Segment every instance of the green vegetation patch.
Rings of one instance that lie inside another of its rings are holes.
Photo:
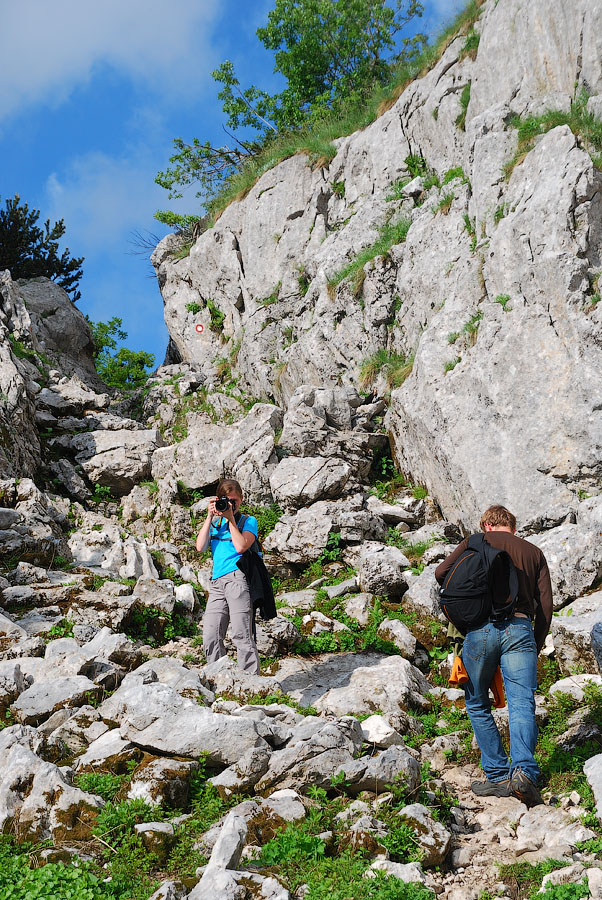
[[[194,637],[198,630],[197,626],[182,614],[178,603],[172,613],[164,612],[155,607],[144,607],[134,606],[129,616],[128,624],[123,628],[125,634],[134,640],[143,640],[151,646],[161,645],[178,636]]]
[[[471,82],[468,82],[464,87],[460,96],[460,101],[461,111],[455,121],[456,126],[463,131],[465,130],[465,126],[467,110],[470,102],[471,88]]]
[[[12,900],[110,900],[127,900],[126,892],[121,890],[118,885],[106,881],[106,873],[95,871],[93,865],[74,860],[67,865],[62,862],[39,865],[39,849],[29,844],[18,845],[10,837],[4,835],[0,837],[0,897]]]
[[[510,178],[515,167],[521,163],[534,146],[537,137],[559,126],[568,126],[574,134],[581,139],[585,148],[589,153],[596,168],[602,170],[602,122],[587,110],[588,94],[583,91],[572,102],[569,112],[549,110],[539,116],[513,117],[509,124],[518,130],[518,140],[516,152],[504,168],[506,180]]]
[[[382,348],[362,363],[360,374],[360,389],[365,389],[374,383],[379,374],[383,376],[389,390],[395,389],[401,386],[410,374],[414,363],[414,355],[406,356],[402,354],[388,351]]]

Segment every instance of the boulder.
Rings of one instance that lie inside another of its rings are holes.
[[[51,680],[44,680],[38,681],[21,693],[18,698],[11,706],[11,710],[16,719],[23,724],[38,725],[59,708],[80,706],[101,694],[102,689],[84,676],[59,676]]]
[[[397,619],[386,619],[381,622],[377,631],[377,635],[384,640],[394,644],[398,649],[403,657],[410,660],[413,659],[416,649],[416,639],[407,626]]]
[[[311,664],[290,658],[281,661],[278,671],[274,677],[282,692],[291,696],[304,706],[313,706],[323,713],[336,716],[381,713],[387,716],[396,729],[395,717],[406,718],[406,711],[410,708],[428,709],[430,705],[427,695],[431,687],[420,671],[400,656],[385,656],[371,653],[357,654],[350,653],[325,655]]]
[[[290,456],[280,461],[270,475],[270,488],[275,501],[286,509],[296,509],[327,498],[338,499],[344,492],[351,475],[351,468],[344,460],[337,458],[313,457],[302,458]]]
[[[566,523],[543,533],[533,536],[528,539],[543,551],[549,566],[552,585],[554,609],[558,610],[599,582],[602,575],[602,554],[600,550],[599,533],[586,527],[575,524]]]
[[[408,585],[405,570],[411,566],[408,559],[398,548],[385,545],[373,545],[360,557],[359,576],[360,591],[392,597],[400,597],[406,592]]]
[[[602,753],[588,759],[584,765],[584,773],[593,792],[596,805],[596,812],[599,820],[602,824]]]
[[[184,698],[171,687],[157,682],[146,684],[134,682],[123,686],[111,699],[111,714],[120,724],[120,734],[123,739],[151,752],[196,759],[203,753],[207,753],[207,760],[210,765],[228,765],[240,759],[248,748],[266,746],[254,723],[248,720],[213,713],[194,702]],[[106,715],[102,705],[99,710]]]
[[[68,780],[70,770],[58,768],[51,763],[42,761],[34,752],[16,742],[6,755],[0,776],[0,829],[14,833],[20,841],[28,840],[34,842],[49,840],[53,842],[87,840],[91,838],[91,828],[98,812],[105,804],[100,798],[73,787]]]
[[[443,863],[451,845],[452,835],[441,823],[434,818],[430,810],[419,802],[402,808],[399,813],[400,819],[411,828],[416,836],[421,854],[421,862],[423,866],[428,867],[437,866]]]
[[[340,534],[340,542],[356,544],[368,539],[378,539],[384,537],[384,526],[381,520],[365,509],[361,496],[357,495],[352,498],[339,501],[319,501],[295,513],[283,516],[264,542],[264,549],[275,553],[288,562],[295,564],[307,564],[317,559],[326,548],[331,534]]]
[[[198,768],[198,762],[194,761],[159,758],[151,761],[137,769],[132,777],[127,795],[128,799],[140,799],[152,806],[161,806],[173,809],[182,809],[187,806],[189,794],[190,778]]]
[[[150,477],[151,467],[151,459],[157,448],[163,446],[163,440],[158,429],[153,429],[133,431],[129,429],[90,431],[71,437],[54,438],[51,445],[56,449],[73,452],[76,460],[82,467],[90,481],[109,488],[112,495],[119,496],[129,493],[136,483]]]

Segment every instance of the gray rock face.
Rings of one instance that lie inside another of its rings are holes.
[[[106,389],[97,374],[93,357],[94,345],[91,331],[88,321],[60,286],[46,278],[41,277],[20,283],[18,289],[27,307],[34,331],[44,353],[54,361],[56,368],[68,375],[76,375],[97,392],[101,392]]]
[[[588,672],[601,671],[602,654],[596,653],[597,640],[595,635],[602,627],[602,592],[598,591],[575,600],[561,611],[560,615],[552,617],[551,630],[554,643],[555,655],[563,674],[568,675],[577,670]]]
[[[29,339],[30,318],[17,287],[12,281],[8,270],[0,274],[0,394],[3,399],[0,409],[0,476],[5,478],[24,475],[33,476],[39,467],[40,441],[35,422],[35,408],[32,393],[28,388],[29,378],[12,353],[9,341],[9,333],[17,340]]]
[[[110,488],[114,495],[128,494],[136,483],[150,476],[152,457],[157,448],[162,446],[163,442],[159,429],[139,430],[122,429],[120,430],[87,432],[71,438],[58,438],[53,441],[53,446],[60,446],[71,450],[91,481]]]
[[[556,129],[545,136],[512,175],[505,199],[511,211],[492,232],[484,273],[484,297],[474,287],[472,305],[447,304],[421,338],[413,374],[394,396],[390,421],[400,468],[411,472],[436,496],[444,514],[473,530],[491,497],[501,497],[516,514],[522,527],[534,528],[557,523],[576,508],[576,490],[595,469],[600,437],[598,416],[594,413],[601,359],[592,339],[594,323],[582,310],[587,282],[586,242],[566,228],[567,217],[574,216],[587,229],[596,229],[599,175],[566,127]],[[450,348],[446,337],[474,315],[480,313],[477,341],[463,353],[461,362],[445,375],[445,364],[458,353]],[[478,424],[466,415],[467,405],[476,400],[479,406]],[[494,302],[499,295],[513,299],[511,312]],[[541,213],[554,196],[553,222]],[[554,415],[529,415],[528,410],[554,410]],[[482,376],[484,359],[490,376],[485,382]],[[528,285],[523,275],[527,270],[531,273]]]
[[[188,437],[179,443],[156,451],[153,456],[152,467],[153,478],[160,479],[168,474],[180,480],[189,488],[207,487],[214,484],[226,473],[240,481],[246,496],[253,501],[263,501],[270,496],[268,479],[270,470],[277,462],[274,450],[275,435],[282,423],[282,412],[279,408],[266,404],[256,404],[241,422],[228,426],[189,422]]]

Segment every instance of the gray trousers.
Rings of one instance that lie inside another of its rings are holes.
[[[236,647],[239,669],[252,674],[259,674],[259,657],[252,631],[253,609],[246,578],[240,570],[236,570],[211,581],[209,595],[203,619],[203,648],[207,663],[212,663],[226,655],[224,640],[229,622],[232,627],[232,639]]]

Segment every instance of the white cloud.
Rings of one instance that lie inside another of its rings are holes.
[[[33,103],[41,102],[59,104],[77,86],[87,83],[98,66],[107,65],[148,86],[184,97],[198,89],[206,79],[211,66],[212,52],[209,43],[211,27],[219,9],[218,0],[173,0],[168,4],[158,0],[22,0],[3,4],[0,38],[0,119]]]
[[[74,159],[64,174],[51,173],[46,182],[48,216],[52,219],[64,218],[68,237],[73,253],[89,255],[123,245],[125,236],[133,229],[143,227],[152,217],[165,195],[163,190],[154,184],[155,166],[152,160],[141,157],[115,158],[99,152],[92,152]]]
[[[425,13],[423,21],[427,24],[428,30],[433,29],[437,30],[449,24],[454,18],[466,5],[466,0],[429,0],[425,5]]]

